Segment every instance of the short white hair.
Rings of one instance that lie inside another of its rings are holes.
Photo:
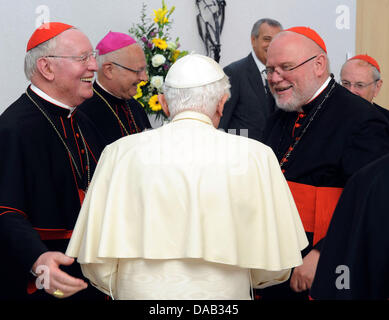
[[[218,102],[226,94],[230,95],[230,83],[227,76],[222,78],[222,79],[212,83],[197,87],[191,88],[174,88],[164,85],[163,90],[170,114],[173,117],[180,112],[187,110],[197,111],[205,114],[211,117],[215,114]]]

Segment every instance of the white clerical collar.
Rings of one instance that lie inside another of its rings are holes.
[[[67,109],[70,111],[68,117],[69,118],[70,118],[72,113],[76,108],[77,107],[71,107],[51,97],[44,92],[33,84],[31,84],[30,87],[32,91],[43,99],[57,106],[62,108]]]
[[[325,82],[323,84],[315,93],[307,103],[307,104],[314,100],[317,96],[319,96],[322,91],[327,87],[331,79],[330,75]]]
[[[182,120],[193,120],[201,122],[213,126],[212,120],[206,115],[202,113],[194,111],[188,110],[187,111],[183,111],[174,116],[174,117],[172,120],[172,122],[174,122]]]
[[[104,91],[113,96],[117,98],[118,99],[123,100],[125,100],[115,95],[111,92],[106,89],[98,80],[96,77],[96,82]]]

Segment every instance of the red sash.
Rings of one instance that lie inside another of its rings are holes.
[[[53,240],[70,239],[72,235],[73,230],[59,229],[53,229],[33,228],[39,233],[41,240]],[[33,294],[37,289],[35,283],[35,279],[30,281],[29,281],[27,285],[27,293],[29,294]],[[83,190],[79,189],[78,190],[80,201],[81,206],[83,202],[85,197],[85,193]]]
[[[317,187],[309,185],[288,181],[287,180],[289,186],[305,230],[307,232],[311,232],[314,234],[313,241],[313,246],[325,236],[328,228],[334,211],[340,196],[344,188],[324,187]]]
[[[41,240],[55,240],[66,239],[70,239],[72,234],[72,230],[60,229],[49,229],[33,228],[39,233]]]

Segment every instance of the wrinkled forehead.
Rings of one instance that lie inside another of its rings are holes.
[[[319,47],[311,40],[304,36],[293,32],[287,31],[283,31],[275,35],[269,46],[268,51],[267,65],[277,65],[281,63],[298,61],[302,58],[315,54],[319,51]]]
[[[299,52],[298,48],[301,41],[302,40],[297,37],[289,32],[281,32],[276,35],[272,40],[268,48],[267,65],[276,65],[288,61],[293,61],[299,58]]]
[[[351,80],[356,81],[362,81],[369,80],[369,81],[373,79],[373,66],[371,66],[368,62],[358,59],[353,59],[355,60],[350,60],[346,62],[343,66],[341,70],[341,76],[343,77],[354,78]]]
[[[118,58],[120,62],[133,65],[131,64],[135,63],[138,67],[141,67],[146,64],[146,60],[144,52],[142,48],[139,44],[135,43],[120,49],[114,52],[117,60]]]
[[[76,55],[83,54],[87,53],[92,51],[93,49],[92,45],[87,36],[81,31],[77,29],[70,29],[63,32],[59,35],[57,37],[56,43],[56,47],[57,53]]]

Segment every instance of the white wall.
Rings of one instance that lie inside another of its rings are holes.
[[[110,0],[18,0],[14,1],[0,0],[0,11],[2,15],[0,22],[0,37],[1,41],[0,60],[2,64],[2,71],[0,75],[0,113],[23,93],[28,84],[23,71],[23,63],[26,45],[36,25],[44,16],[48,15],[50,21],[59,21],[74,25],[78,27],[87,34],[94,46],[109,30],[127,33],[132,24],[139,21],[142,2],[146,3],[151,17],[153,10],[161,6],[161,0]],[[251,48],[249,33],[253,24],[258,19],[264,17],[274,18],[280,21],[285,28],[300,25],[308,26],[316,30],[323,38],[326,43],[333,73],[338,77],[340,67],[344,61],[347,53],[354,54],[355,48],[355,30],[356,4],[355,0],[227,0],[225,23],[221,39],[222,44],[220,64],[224,66],[248,54]],[[182,48],[204,54],[206,51],[198,33],[196,22],[197,9],[195,5],[195,0],[166,0],[168,7],[175,5],[176,9],[173,14],[174,24],[171,33],[172,38],[180,37]]]

